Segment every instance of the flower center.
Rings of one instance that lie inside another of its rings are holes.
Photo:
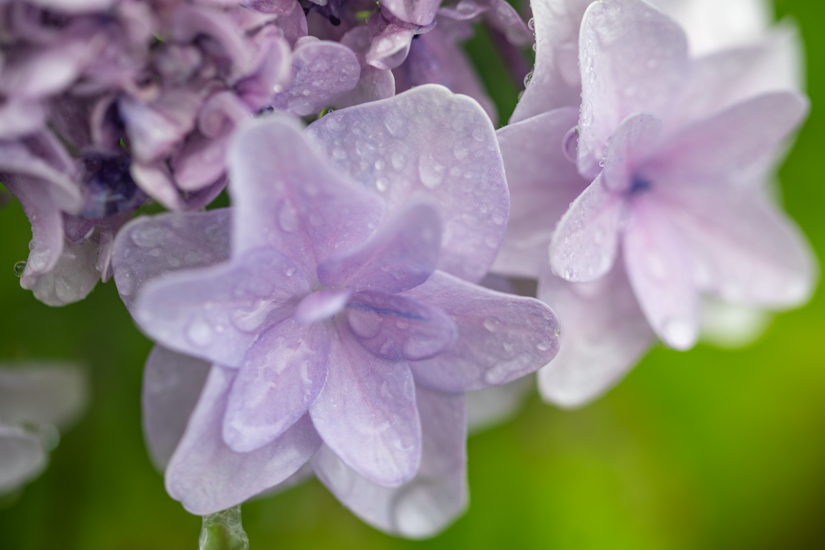
[[[633,177],[631,185],[627,192],[628,195],[632,195],[637,194],[648,191],[652,185],[651,181],[643,177],[637,175]]]

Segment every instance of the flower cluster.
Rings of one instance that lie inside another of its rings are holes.
[[[141,330],[157,344],[146,362],[143,401],[144,429],[152,459],[165,476],[167,492],[192,513],[208,516],[315,475],[357,516],[387,532],[413,538],[432,536],[466,508],[466,430],[506,415],[530,387],[525,377],[536,371],[543,398],[566,408],[585,404],[611,388],[657,340],[676,350],[690,349],[717,304],[759,312],[797,306],[808,300],[816,280],[815,260],[798,228],[781,211],[772,180],[776,163],[809,110],[799,67],[800,47],[793,24],[770,27],[762,2],[689,0],[531,0],[529,24],[506,0],[74,0],[16,0],[0,5],[0,179],[20,202],[32,225],[31,251],[20,282],[46,304],[62,305],[84,298],[99,280],[114,277],[120,296]],[[508,125],[495,131],[496,111],[461,47],[475,24],[483,24],[513,77],[527,86]],[[517,296],[508,277],[538,280],[537,298]],[[141,205],[156,201],[170,213],[134,216]],[[204,210],[226,188],[231,207]],[[530,73],[525,50],[534,41],[535,69]]]

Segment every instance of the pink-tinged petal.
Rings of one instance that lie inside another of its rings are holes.
[[[198,135],[190,137],[172,161],[172,168],[177,186],[184,191],[198,191],[211,185],[226,172],[226,157],[229,144],[230,136],[214,138],[206,138]]]
[[[21,287],[28,288],[34,285],[39,277],[53,269],[59,260],[63,251],[64,242],[62,213],[54,203],[47,183],[24,176],[15,176],[11,179],[5,175],[0,175],[5,186],[20,202],[23,209],[31,223],[32,231],[32,239],[29,244],[30,251],[26,267],[21,278]]]
[[[428,26],[434,19],[438,8],[440,4],[440,0],[385,0],[380,6],[402,21],[420,26]]]
[[[337,323],[337,330],[331,331],[328,375],[326,383],[309,410],[314,425],[326,445],[348,466],[372,482],[387,486],[397,486],[411,479],[419,468],[421,457],[421,427],[415,399],[415,385],[407,363],[380,358],[365,349],[354,337],[346,323]]]
[[[437,272],[425,283],[403,295],[442,310],[453,320],[458,330],[457,342],[447,351],[431,359],[411,362],[411,367],[417,383],[441,390],[453,392],[472,391],[509,382],[533,372],[548,363],[555,355],[558,349],[559,320],[552,309],[535,299],[503,294],[468,283],[442,272]]]
[[[162,162],[154,164],[142,164],[138,162],[132,162],[130,169],[130,175],[140,189],[163,206],[172,210],[180,210],[184,208],[184,204],[179,192],[165,163]]]
[[[229,189],[235,213],[233,232],[233,249],[236,253],[260,247],[271,247],[281,251],[298,263],[305,273],[314,275],[318,263],[333,255],[362,245],[378,226],[383,210],[382,200],[340,176],[291,119],[273,116],[249,123],[239,130],[230,148],[229,161],[232,185]]]
[[[798,30],[792,25],[783,25],[772,32],[756,43],[722,51],[694,60],[691,81],[680,103],[680,107],[671,123],[677,127],[709,116],[729,108],[741,102],[770,92],[783,91],[800,91],[804,85],[802,53]]]
[[[610,138],[605,152],[603,173],[601,176],[604,186],[613,192],[626,193],[641,182],[635,180],[638,168],[648,159],[660,143],[663,132],[662,121],[654,115],[646,114],[634,114],[625,119]],[[647,185],[646,181],[640,185]]]
[[[381,70],[366,63],[366,55],[372,43],[372,34],[368,26],[362,25],[353,28],[341,38],[341,43],[351,49],[358,59],[361,67],[361,71],[359,81],[355,88],[336,99],[333,103],[336,108],[343,108],[388,98],[394,96],[396,92],[396,83],[393,74],[388,70]]]
[[[761,181],[765,170],[773,164],[789,134],[797,128],[807,114],[809,106],[808,101],[802,96],[792,92],[778,92],[760,96],[740,103],[707,119],[698,121],[671,137],[650,163],[641,170],[654,185],[672,189],[683,188],[728,186],[732,184],[748,185],[755,181]]]
[[[43,447],[43,443],[38,435],[24,431],[22,428],[0,424],[0,493],[8,492],[36,477],[44,470],[47,462],[47,455]]]
[[[363,291],[354,293],[347,304],[346,319],[353,334],[360,344],[377,356],[385,359],[396,360],[403,358],[412,361],[417,361],[432,358],[450,349],[456,341],[457,333],[455,323],[442,311],[426,304],[401,296],[369,291]]]
[[[173,213],[139,217],[129,223],[120,230],[115,241],[112,262],[115,280],[121,299],[131,312],[138,295],[147,282],[163,275],[176,271],[210,266],[229,260],[229,242],[230,220],[231,211],[227,208],[200,213]]]
[[[444,227],[441,259],[438,268],[470,281],[478,281],[487,273],[504,235],[509,211],[509,196],[502,162],[492,124],[480,106],[470,98],[453,94],[441,86],[423,85],[389,99],[334,112],[308,126],[307,132],[321,143],[337,168],[383,197],[390,213],[407,206],[415,195],[427,198],[437,205]]]
[[[97,269],[98,249],[98,243],[92,240],[87,240],[78,244],[68,242],[64,243],[58,260],[48,272],[31,277],[25,275],[21,280],[21,287],[32,290],[35,297],[43,303],[55,307],[77,302],[87,297],[100,279],[100,273]]]
[[[322,41],[308,37],[298,41],[292,56],[292,65],[295,76],[292,85],[284,91],[275,95],[271,102],[271,107],[288,111],[303,116],[315,114],[331,103],[338,97],[351,90],[358,84],[361,69],[356,55],[347,47],[331,41]]]
[[[141,328],[156,341],[166,347],[230,367],[241,367],[246,352],[264,331],[292,315],[298,302],[310,289],[307,279],[292,261],[277,251],[270,249],[258,249],[233,257],[230,262],[199,270],[183,270],[148,281],[142,289],[132,309],[135,319]]]
[[[293,10],[287,15],[280,15],[276,21],[276,26],[281,29],[290,46],[294,46],[299,39],[308,35],[308,25],[306,15],[303,10],[301,5],[298,1],[293,1]]]
[[[394,69],[404,62],[410,49],[412,40],[416,33],[412,29],[392,23],[390,23],[373,38],[371,47],[366,56],[366,63],[380,70],[390,70]]]
[[[422,425],[422,455],[421,464],[415,476],[411,480],[396,489],[376,484],[359,474],[343,462],[324,444],[313,457],[311,463],[319,478],[339,500],[361,519],[382,531],[412,539],[430,538],[443,530],[465,510],[468,498],[466,475],[466,422],[462,396],[441,393],[418,386],[416,394]]]
[[[614,264],[618,251],[619,227],[627,206],[625,197],[606,188],[604,182],[604,172],[572,203],[569,209],[560,220],[553,236],[550,248],[550,263],[554,272],[566,280],[573,282],[589,282],[604,276]]]
[[[439,28],[421,35],[411,43],[409,52],[404,62],[393,70],[397,87],[397,94],[424,84],[436,84],[443,85],[454,93],[466,95],[476,100],[484,109],[495,125],[497,118],[497,111],[467,55],[456,39],[447,32]]]
[[[295,314],[297,321],[305,325],[314,323],[325,320],[331,319],[341,311],[343,310],[352,293],[351,289],[327,289],[313,292],[301,300],[296,309]]]
[[[78,366],[64,363],[38,362],[23,366],[8,368],[0,368],[0,416],[5,424],[52,424],[60,427],[69,425],[76,420],[86,405],[88,397],[88,386],[85,374]]]
[[[679,350],[690,349],[695,343],[698,336],[698,293],[691,268],[690,251],[683,237],[675,226],[670,213],[654,196],[636,196],[631,205],[623,237],[624,262],[629,281],[643,313],[651,327],[666,345]]]
[[[60,13],[78,13],[101,12],[105,11],[115,3],[115,0],[32,0],[31,4]]]
[[[476,391],[464,393],[467,418],[468,431],[472,434],[478,433],[502,424],[514,418],[524,406],[529,395],[535,391],[535,378],[531,376],[527,376],[500,386],[495,386]]]
[[[597,281],[588,283],[569,283],[559,278],[546,269],[539,282],[538,298],[552,305],[562,321],[559,354],[537,373],[540,393],[545,400],[565,408],[573,408],[583,406],[602,395],[619,382],[635,365],[653,344],[655,337],[639,306],[630,284],[623,263],[617,262],[609,273]]]
[[[531,6],[535,28],[536,60],[533,75],[510,120],[510,124],[522,121],[542,113],[563,107],[574,106],[578,107],[581,103],[581,77],[579,67],[579,32],[585,11],[593,0],[546,0],[539,2],[533,2]]]
[[[814,289],[818,274],[816,259],[806,239],[797,226],[768,199],[751,189],[724,189],[695,186],[668,193],[660,202],[666,209],[668,218],[678,227],[692,257],[694,278],[698,288],[729,302],[775,308],[784,308],[799,305],[809,300]]]
[[[372,238],[361,248],[344,256],[334,256],[318,266],[317,272],[319,280],[325,287],[345,287],[360,290],[373,290],[391,293],[403,292],[421,284],[431,275],[440,259],[441,247],[441,222],[437,209],[429,203],[419,202],[402,211],[374,234]]]
[[[564,152],[565,139],[578,122],[578,108],[568,107],[541,114],[524,121],[506,126],[497,132],[510,191],[511,203],[510,218],[501,248],[491,271],[512,276],[536,278],[548,260],[548,249],[556,225],[573,201],[586,189],[589,182],[581,178],[574,163],[569,161]]]
[[[36,132],[45,126],[47,115],[46,107],[40,101],[29,101],[16,98],[7,98],[0,107],[0,139],[7,140],[13,139]]]
[[[265,332],[248,351],[230,392],[223,424],[223,439],[233,451],[242,453],[256,450],[278,438],[303,416],[322,388],[326,379],[329,349],[329,336],[327,327],[322,324],[306,326],[293,319],[287,319]]]
[[[39,202],[48,202],[56,208],[68,213],[77,213],[83,208],[84,199],[80,184],[76,180],[78,170],[73,161],[66,159],[67,153],[50,133],[40,133],[25,141],[25,145],[17,143],[10,143],[0,146],[0,172],[3,182],[22,202],[26,200],[23,196],[30,193],[24,187],[35,185],[43,189],[32,193],[37,193]]]
[[[139,162],[148,163],[172,154],[175,146],[194,128],[202,100],[199,94],[181,89],[166,91],[157,101],[147,103],[128,97],[121,98],[118,102],[118,110],[126,126],[131,152]]]
[[[246,453],[235,453],[223,442],[221,431],[229,393],[236,371],[213,365],[201,396],[189,421],[183,436],[168,465],[165,476],[167,492],[182,503],[186,510],[197,515],[207,515],[236,505],[286,480],[311,458],[321,444],[308,416],[304,416],[279,438],[258,450]]]
[[[251,110],[256,111],[268,106],[276,92],[289,86],[292,82],[293,74],[290,46],[275,26],[266,28],[255,36],[255,41],[258,45],[257,60],[253,63],[257,67],[251,75],[238,82],[234,87],[237,94]]]
[[[206,382],[210,369],[209,363],[190,356],[176,353],[156,344],[149,355],[144,369],[142,393],[142,427],[150,457],[156,468],[161,471],[165,470],[186,429],[187,424]]]
[[[624,119],[633,113],[644,112],[653,113],[666,120],[676,109],[676,99],[689,82],[690,70],[685,32],[671,19],[642,0],[602,0],[591,5],[585,14],[581,29],[582,107],[579,127],[580,131],[578,163],[581,174],[596,176],[609,138]]]

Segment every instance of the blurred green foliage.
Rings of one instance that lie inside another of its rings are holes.
[[[825,302],[820,294],[808,307],[778,316],[763,340],[745,350],[727,351],[701,346],[686,354],[657,348],[608,396],[581,411],[563,412],[532,398],[516,420],[469,440],[469,472],[472,501],[468,513],[438,538],[418,543],[388,537],[359,522],[316,481],[243,506],[244,525],[254,550],[376,549],[638,550],[725,549],[825,549]],[[45,358],[66,358],[86,364],[93,384],[93,402],[81,423],[64,435],[47,471],[20,494],[0,500],[0,547],[4,550],[171,550],[196,548],[202,519],[188,514],[164,493],[162,477],[150,466],[140,431],[140,371],[151,344],[135,328],[111,284],[100,285],[86,301],[57,310],[41,305],[19,287],[12,266],[28,254],[29,226],[19,206],[13,201],[0,211],[0,234],[6,235],[0,258],[0,362]],[[825,121],[818,107],[824,104],[825,4],[810,0],[778,0],[778,16],[793,15],[802,28],[808,50],[809,90],[815,108],[781,174],[786,207],[821,253],[825,253],[825,179],[822,148],[825,141]],[[482,32],[467,46],[506,122],[519,89],[505,73],[488,38]]]

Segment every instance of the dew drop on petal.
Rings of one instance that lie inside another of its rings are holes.
[[[497,332],[501,330],[501,320],[495,317],[489,317],[484,320],[483,326],[489,331],[493,333]]]
[[[195,345],[202,346],[209,344],[212,337],[212,330],[207,322],[200,318],[195,318],[189,325],[187,329],[187,336]]]
[[[297,211],[290,201],[285,200],[282,204],[278,212],[278,222],[281,229],[288,233],[294,233],[298,228],[299,224]]]
[[[422,155],[419,159],[419,175],[423,184],[429,189],[433,189],[442,183],[445,176],[446,168],[433,159],[431,155]]]
[[[579,131],[578,127],[575,127],[567,132],[562,141],[562,150],[565,158],[571,162],[577,163]]]
[[[14,274],[19,278],[22,277],[23,274],[25,270],[27,264],[26,260],[22,260],[14,264],[13,269]]]
[[[690,346],[694,337],[694,329],[692,325],[688,320],[682,319],[672,319],[665,322],[662,327],[662,332],[667,344],[678,349],[684,349]]]

